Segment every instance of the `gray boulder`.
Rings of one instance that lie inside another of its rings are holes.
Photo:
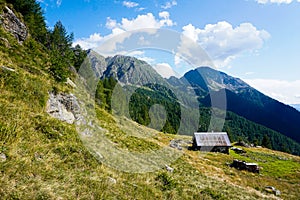
[[[0,16],[0,24],[9,32],[13,34],[18,41],[20,43],[24,42],[26,39],[28,35],[28,31],[27,28],[24,23],[22,23],[20,19],[16,16],[12,10],[6,6],[5,5],[3,15]]]
[[[0,156],[0,162],[5,162],[7,159],[6,155],[3,153],[1,153]]]
[[[108,177],[108,181],[110,185],[111,183],[113,185],[117,183],[117,180],[111,177]]]
[[[165,165],[166,170],[171,173],[175,172],[174,171],[174,168],[171,167],[167,165]]]
[[[67,123],[72,124],[78,119],[81,118],[80,107],[76,98],[73,94],[63,94],[65,93],[56,94],[50,93],[49,95],[50,97],[48,101],[47,100],[46,110],[51,116]]]
[[[193,142],[189,140],[175,139],[170,141],[170,145],[169,146],[176,149],[181,150],[183,150],[183,148],[188,148],[192,143]]]

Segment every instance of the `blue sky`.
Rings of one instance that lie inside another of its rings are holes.
[[[282,102],[289,104],[300,104],[300,22],[300,0],[153,0],[143,1],[135,0],[131,1],[114,0],[110,1],[106,0],[39,0],[44,10],[48,26],[52,28],[56,21],[61,20],[69,32],[73,32],[75,36],[74,43],[79,44],[85,48],[94,48],[113,36],[140,28],[166,28],[185,35],[198,44],[206,51],[218,69],[234,76],[241,78],[257,89]],[[136,57],[146,60],[162,73],[169,76],[175,71],[180,75],[188,70],[188,66],[184,68],[176,68],[176,59],[170,53],[149,51],[131,52]]]

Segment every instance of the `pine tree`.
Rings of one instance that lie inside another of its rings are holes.
[[[76,68],[77,72],[81,66],[81,65],[86,57],[87,56],[87,52],[86,51],[82,49],[80,45],[76,45],[73,49],[74,57],[73,55],[73,59],[74,67]]]
[[[71,48],[72,44],[73,36],[73,34],[68,34],[65,28],[59,20],[55,25],[53,30],[50,33],[50,37],[47,45],[50,51],[52,61],[52,66],[50,67],[50,71],[57,81],[65,81],[67,77],[68,77],[70,73],[69,68],[73,63],[74,53]]]
[[[61,21],[57,21],[55,25],[53,30],[50,35],[50,49],[57,49],[62,53],[66,51],[66,50],[70,51],[70,48],[72,44],[73,38],[73,34],[68,34],[66,30]]]
[[[271,141],[269,137],[265,134],[263,137],[262,144],[262,146],[270,149],[272,148]]]

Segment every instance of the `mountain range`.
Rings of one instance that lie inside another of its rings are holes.
[[[92,68],[98,78],[103,79],[112,77],[123,84],[128,84],[132,87],[145,86],[138,92],[146,97],[139,96],[139,99],[145,101],[139,103],[144,104],[148,97],[159,98],[153,93],[148,92],[154,88],[159,88],[152,84],[161,85],[171,89],[178,98],[170,99],[166,99],[166,101],[175,103],[176,101],[183,105],[181,112],[189,113],[186,120],[184,122],[187,128],[181,130],[182,132],[190,134],[195,131],[208,131],[209,114],[205,116],[204,125],[195,124],[195,110],[200,108],[200,115],[205,115],[204,109],[209,109],[212,107],[227,111],[225,126],[229,123],[228,116],[234,115],[237,121],[247,121],[238,130],[236,126],[230,128],[239,132],[239,133],[232,131],[232,138],[237,139],[239,134],[241,136],[246,136],[245,140],[251,140],[248,142],[254,142],[254,140],[262,140],[263,131],[258,132],[257,128],[248,129],[247,126],[255,127],[258,125],[274,131],[268,135],[275,146],[279,145],[278,150],[283,150],[287,146],[294,146],[293,149],[297,149],[300,142],[300,113],[296,109],[282,103],[269,97],[258,91],[240,79],[228,75],[224,73],[208,67],[200,67],[187,72],[182,78],[171,77],[168,79],[163,78],[155,71],[153,67],[146,62],[133,57],[118,55],[106,58],[89,49],[88,56]],[[278,140],[287,140],[296,141],[297,145],[292,141],[293,145],[281,144]],[[156,91],[165,96],[171,96],[165,91]],[[147,111],[142,111],[144,116],[148,116]],[[149,102],[148,105],[142,105],[150,109],[151,106]],[[143,123],[148,120],[141,120],[136,122]],[[279,135],[286,136],[286,139],[281,138]],[[179,111],[174,110],[172,116]],[[288,150],[295,153],[297,150]],[[214,98],[214,104],[212,105],[212,98]],[[246,129],[249,133],[243,133]],[[247,123],[256,125],[247,125]],[[159,100],[155,100],[153,104]],[[137,119],[136,115],[133,119]],[[173,126],[179,128],[175,124]]]
[[[239,79],[206,67],[201,67],[197,69],[187,72],[184,76],[188,81],[198,89],[204,91],[205,97],[200,99],[201,103],[206,106],[211,106],[211,100],[210,96],[221,96],[217,93],[225,92],[222,90],[225,90],[227,102],[227,110],[235,113],[247,119],[277,131],[299,142],[300,142],[300,136],[299,132],[300,124],[300,112],[293,108],[269,97],[258,91]],[[214,88],[210,94],[207,87]]]

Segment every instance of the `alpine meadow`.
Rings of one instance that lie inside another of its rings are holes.
[[[255,67],[265,65],[277,36],[268,20],[280,13],[292,11],[282,18],[297,17],[294,8],[299,9],[300,3],[296,1],[235,1],[236,5],[232,2],[204,1],[111,1],[82,0],[78,1],[26,0],[0,0],[0,199],[192,199],[300,199],[300,113],[297,107],[298,81],[294,70],[288,81],[276,81],[276,73],[283,75],[282,70],[275,67],[285,61],[286,66],[294,66],[294,55],[281,54],[282,58],[274,51],[271,58],[274,68],[268,71],[270,86],[262,83],[258,89],[253,83],[261,83],[266,69]],[[291,35],[286,44],[297,43],[297,38]],[[297,52],[297,47],[292,46],[291,51]],[[246,17],[238,18],[240,12]],[[269,15],[261,21],[263,14]],[[299,29],[299,25],[288,27]],[[241,11],[231,12],[233,8]]]

